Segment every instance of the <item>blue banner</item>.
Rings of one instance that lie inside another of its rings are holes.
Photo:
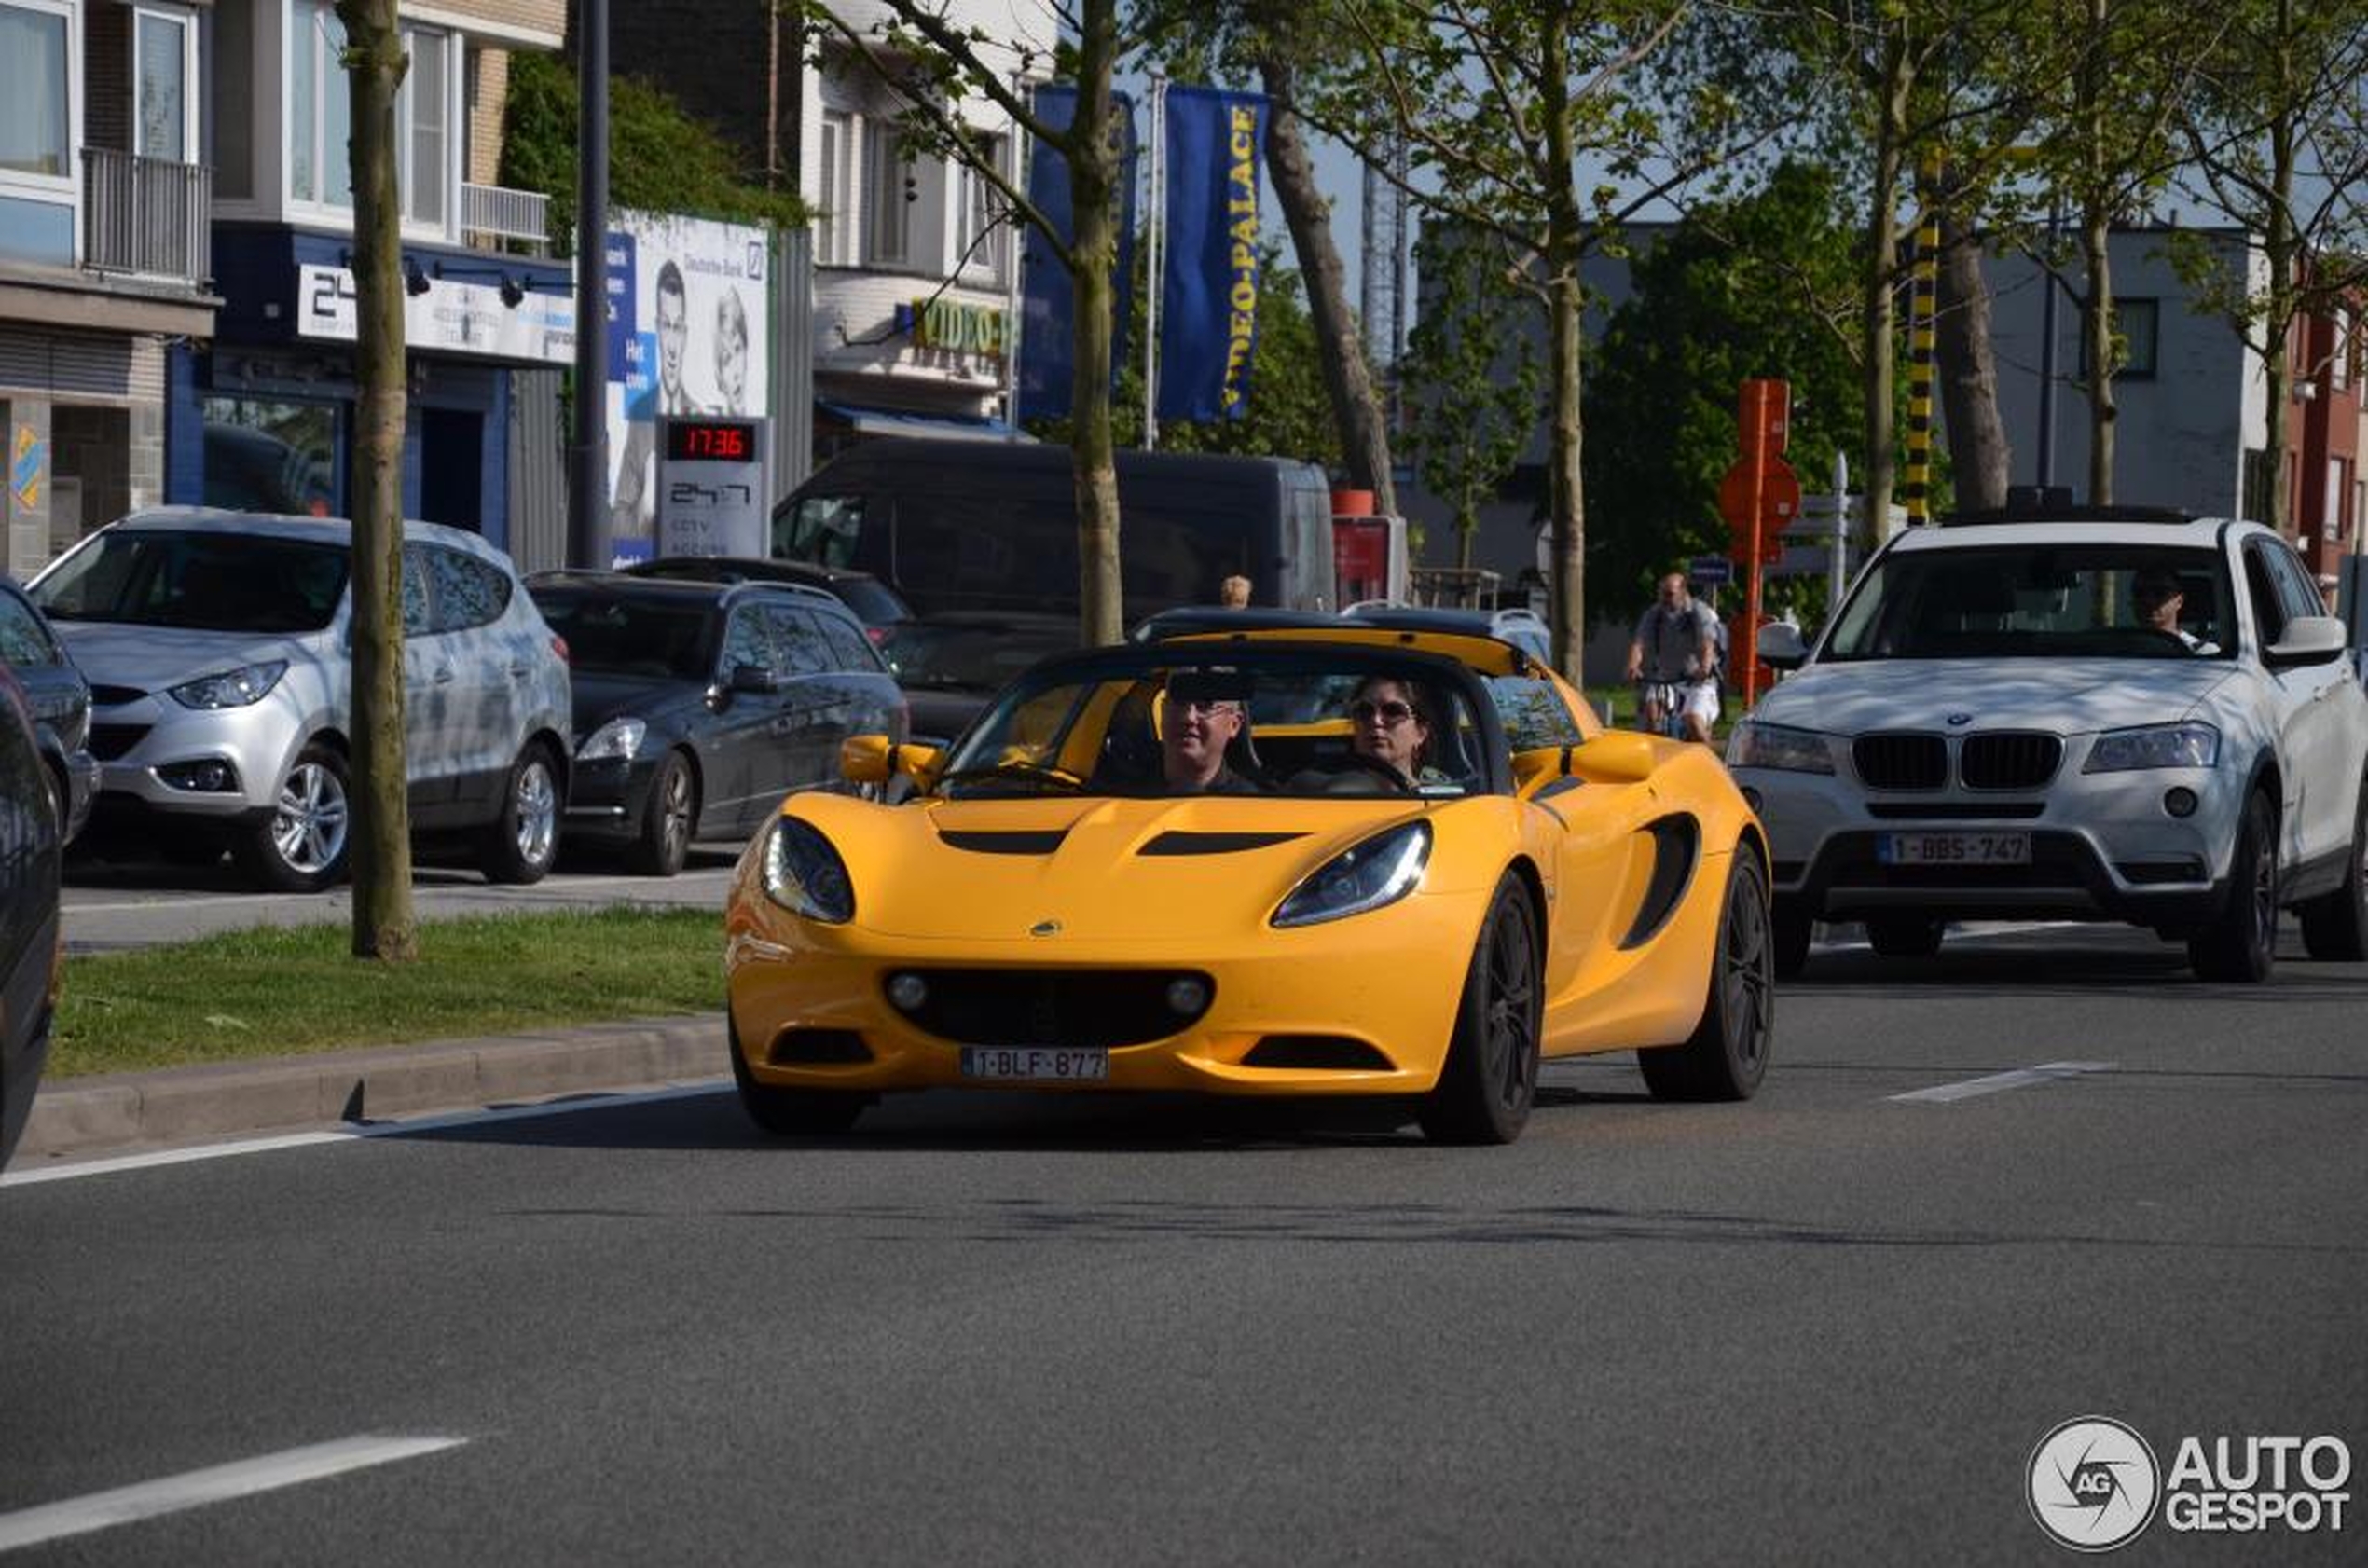
[[[1160,300],[1158,416],[1163,420],[1239,420],[1247,413],[1260,266],[1259,167],[1262,156],[1266,106],[1264,96],[1173,85],[1165,93],[1166,215],[1164,276]]]
[[[1069,275],[1039,235],[1024,229],[1022,249],[1026,254],[1023,282],[1020,355],[1015,418],[1067,418],[1071,411],[1073,351],[1073,284]],[[1122,196],[1115,289],[1111,374],[1113,384],[1124,357],[1131,301],[1133,239],[1136,223],[1134,164],[1136,146],[1131,101],[1123,94],[1112,95],[1122,138],[1119,181]],[[1064,245],[1074,234],[1067,165],[1060,152],[1039,143],[1031,150],[1027,192],[1030,200],[1060,232]],[[1038,87],[1032,103],[1036,113],[1053,131],[1065,131],[1075,116],[1078,93],[1073,87]]]

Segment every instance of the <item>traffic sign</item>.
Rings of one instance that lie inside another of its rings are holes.
[[[1711,555],[1693,557],[1689,564],[1688,577],[1692,583],[1706,585],[1721,585],[1733,582],[1734,565],[1731,559],[1725,556]]]

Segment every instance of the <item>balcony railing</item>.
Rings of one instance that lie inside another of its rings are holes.
[[[462,186],[462,240],[467,243],[491,242],[485,247],[503,251],[523,246],[526,254],[546,255],[548,245],[547,217],[548,199],[544,194],[466,183]]]
[[[160,276],[200,283],[211,282],[211,169],[205,166],[157,159],[109,149],[81,148],[84,166],[84,266],[94,270]]]

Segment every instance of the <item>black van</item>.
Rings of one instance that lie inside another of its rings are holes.
[[[888,581],[924,617],[955,611],[1076,612],[1079,604],[1079,552],[1070,452],[1065,446],[899,438],[868,441],[836,458],[782,502],[771,520],[773,556],[862,569]],[[1174,604],[1216,603],[1222,580],[1235,573],[1249,578],[1254,604],[1315,611],[1336,610],[1329,481],[1315,465],[1279,459],[1155,453],[1118,452],[1123,612],[1128,622]]]

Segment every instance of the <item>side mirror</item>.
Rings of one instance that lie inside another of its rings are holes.
[[[731,692],[753,695],[771,695],[780,691],[781,683],[767,667],[760,666],[742,664],[732,667],[728,685]]]
[[[2288,622],[2279,641],[2264,650],[2264,664],[2273,669],[2330,663],[2344,654],[2347,640],[2346,624],[2338,617],[2323,615],[2299,616]]]
[[[1606,731],[1570,750],[1570,772],[1604,783],[1635,783],[1651,777],[1657,766],[1655,744],[1644,734],[1631,731]]]
[[[851,736],[843,741],[839,755],[839,766],[842,778],[852,784],[884,785],[895,771],[894,757],[897,749],[887,735],[867,734]]]
[[[1782,622],[1761,626],[1755,640],[1755,652],[1759,661],[1776,669],[1784,670],[1797,669],[1808,658],[1808,648],[1798,629]]]

